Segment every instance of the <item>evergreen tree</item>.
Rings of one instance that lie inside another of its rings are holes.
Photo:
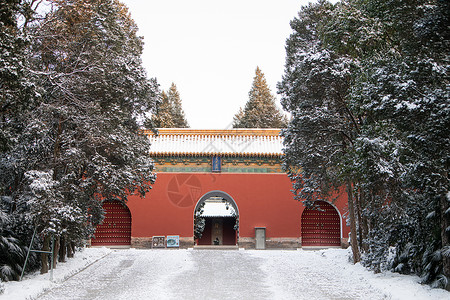
[[[172,106],[168,96],[167,95],[164,91],[162,91],[161,96],[161,101],[158,106],[155,113],[152,117],[152,123],[154,127],[159,128],[173,128],[175,127],[172,113]]]
[[[272,94],[268,86],[263,72],[257,66],[251,89],[249,92],[249,99],[245,106],[244,110],[240,109],[233,119],[233,128],[285,128],[288,120],[276,106],[275,98]]]
[[[25,130],[23,123],[26,111],[31,110],[39,97],[38,90],[35,85],[26,58],[26,51],[29,44],[29,39],[25,31],[28,22],[32,20],[33,16],[29,3],[17,0],[1,0],[0,5],[0,137],[0,264],[0,286],[2,281],[17,280],[20,276],[27,249],[30,242],[32,231],[28,226],[29,222],[24,216],[18,217],[11,214],[15,205],[13,196],[20,182],[20,172],[17,168],[17,161],[10,159],[12,151],[20,141],[19,137]],[[33,253],[30,258],[27,270],[33,270],[39,262]],[[21,18],[23,24],[20,28],[16,19]]]
[[[323,46],[319,31],[333,13],[334,6],[327,2],[320,1],[316,4],[310,4],[301,11],[298,18],[291,22],[291,26],[294,32],[287,41],[287,47],[286,70],[282,81],[278,86],[282,99],[282,106],[291,113],[293,117],[287,129],[283,131],[286,157],[284,163],[293,184],[297,199],[302,200],[306,206],[312,206],[315,200],[319,200],[330,197],[333,191],[344,185],[347,189],[353,256],[354,263],[359,261],[360,255],[357,243],[355,210],[354,206],[353,177],[342,168],[342,161],[351,151],[360,126],[358,119],[349,107],[348,97],[351,75],[351,69],[355,62],[348,57],[339,55]]]
[[[146,113],[154,111],[159,95],[157,80],[149,80],[142,66],[141,58],[143,41],[136,34],[137,28],[124,5],[115,0],[55,0],[53,8],[42,20],[29,25],[30,45],[26,52],[33,86],[39,87],[40,100],[33,109],[23,110],[20,122],[21,130],[16,137],[15,142],[2,157],[1,164],[3,174],[12,174],[11,179],[3,184],[3,194],[12,198],[12,214],[15,219],[27,219],[29,225],[37,228],[39,234],[44,234],[43,249],[48,249],[50,233],[55,233],[59,241],[79,242],[90,237],[94,228],[103,218],[101,200],[115,198],[125,201],[130,193],[145,195],[155,180],[152,161],[148,156],[149,144],[148,138],[138,133],[141,125],[138,120],[146,121]],[[42,255],[42,273],[47,271],[47,255]]]
[[[332,5],[324,1],[301,8],[298,18],[291,23],[294,32],[287,42],[286,72],[279,86],[283,106],[294,115],[285,133],[286,165],[300,199],[314,199],[344,178],[351,179],[355,197],[349,204],[354,204],[358,230],[358,242],[365,252],[363,263],[377,271],[387,268],[404,273],[415,273],[422,276],[423,282],[449,288],[450,269],[449,220],[449,202],[448,192],[450,188],[448,173],[450,144],[448,130],[450,125],[448,81],[450,38],[448,27],[450,10],[448,0],[408,1],[348,0]],[[388,261],[389,248],[395,246],[395,260]],[[352,236],[352,246],[357,242]]]
[[[188,128],[189,126],[187,120],[186,120],[184,111],[182,107],[182,103],[180,95],[175,84],[173,82],[167,93],[168,100],[171,105],[171,111],[172,117],[173,127],[178,128]]]
[[[32,19],[32,13],[28,3],[16,0],[2,0],[0,3],[0,115],[1,119],[0,126],[0,151],[5,151],[11,147],[18,130],[20,130],[20,120],[23,110],[30,108],[36,98],[37,94],[35,87],[32,81],[30,80],[32,76],[29,72],[25,55],[29,40],[23,29],[25,25],[20,29],[17,23],[17,18],[21,17],[25,23]]]
[[[152,116],[151,121],[154,127],[159,128],[188,128],[189,126],[187,120],[186,120],[184,111],[182,107],[182,102],[178,91],[176,86],[173,82],[167,93],[164,90],[161,94],[161,102],[159,103],[155,112]]]
[[[408,273],[412,272],[421,275],[424,282],[437,286],[446,286],[449,290],[450,268],[450,248],[448,227],[450,223],[448,194],[450,183],[448,174],[450,154],[450,143],[448,129],[450,125],[448,80],[450,44],[450,33],[447,25],[449,21],[449,1],[390,1],[389,5],[381,1],[355,1],[369,18],[380,20],[383,26],[379,33],[387,43],[375,49],[362,60],[361,78],[355,86],[353,93],[356,104],[369,116],[367,127],[373,130],[379,124],[390,124],[396,134],[396,139],[401,141],[397,150],[403,170],[401,174],[402,194],[396,196],[396,204],[402,215],[402,224],[386,221],[390,218],[378,220],[390,226],[381,226],[373,231],[391,237],[388,243],[396,245],[397,255],[393,266],[398,272]]]

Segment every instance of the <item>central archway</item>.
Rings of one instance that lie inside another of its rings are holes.
[[[222,191],[215,190],[207,193],[202,196],[197,203],[194,210],[194,236],[195,244],[200,245],[237,245],[239,232],[239,212],[237,204],[230,195]]]

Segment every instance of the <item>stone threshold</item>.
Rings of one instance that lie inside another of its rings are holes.
[[[195,250],[239,250],[239,246],[237,245],[196,245],[192,248]]]

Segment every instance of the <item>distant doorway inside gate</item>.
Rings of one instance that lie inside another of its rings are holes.
[[[315,201],[313,208],[305,208],[302,214],[301,224],[302,246],[318,246],[322,247],[339,246],[341,245],[340,234],[340,216],[334,207],[330,204],[324,201]]]
[[[194,214],[194,233],[195,243],[198,245],[236,245],[238,238],[238,217],[237,206],[231,198],[227,199],[223,194],[215,193],[202,198],[197,205]]]
[[[108,200],[103,202],[103,208],[105,212],[105,217],[102,223],[97,226],[94,235],[95,237],[91,241],[91,246],[130,246],[131,242],[131,214],[128,208],[122,202],[115,200]]]

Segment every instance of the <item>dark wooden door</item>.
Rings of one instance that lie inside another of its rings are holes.
[[[317,201],[315,206],[319,209],[307,208],[306,207],[302,215],[302,246],[340,246],[340,219],[339,215],[334,207],[328,203],[323,201]]]
[[[92,240],[92,246],[123,246],[130,245],[131,241],[131,215],[128,208],[120,202],[115,200],[113,201],[106,201],[102,204],[105,211],[105,218],[102,224],[98,225],[94,234],[96,236]]]

